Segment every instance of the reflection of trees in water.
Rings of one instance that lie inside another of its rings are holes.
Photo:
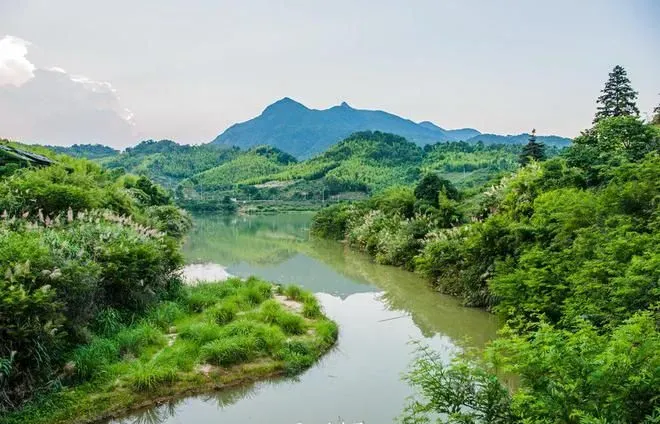
[[[176,416],[178,407],[185,402],[196,398],[194,397],[173,400],[164,404],[139,411],[125,418],[113,422],[113,424],[160,424],[164,423],[169,419]],[[240,400],[245,399],[250,399],[256,396],[258,392],[258,387],[254,384],[248,384],[211,392],[195,397],[205,403],[215,404],[218,409],[223,409],[234,404]]]
[[[414,322],[427,338],[440,332],[459,342],[469,337],[472,346],[481,346],[494,336],[497,327],[496,318],[478,309],[462,307],[455,298],[441,295],[431,288],[425,280],[417,275],[398,268],[375,264],[371,258],[334,241],[308,239],[307,233],[311,219],[311,214],[282,214],[267,216],[233,217],[221,219],[197,218],[189,247],[188,256],[212,261],[225,265],[242,262],[254,265],[279,265],[300,253],[319,261],[347,279],[346,284],[353,283],[369,284],[384,290],[383,300],[391,309],[405,311],[411,315]],[[332,282],[322,282],[330,288]]]
[[[383,290],[381,299],[390,309],[404,311],[410,314],[413,321],[425,337],[430,337],[438,333],[443,334],[460,343],[473,346],[481,346],[494,337],[497,329],[497,321],[495,317],[479,309],[463,307],[457,299],[438,293],[420,276],[396,267],[379,265],[366,255],[334,242],[320,241],[313,241],[307,245],[306,253],[317,258],[332,267],[339,273],[351,279],[373,285]]]
[[[184,400],[174,400],[164,404],[139,411],[127,417],[116,422],[118,424],[161,424],[165,422],[170,418],[175,416],[177,412],[177,408]]]
[[[309,219],[309,215],[279,222],[279,216],[237,217],[229,219],[216,219],[201,217],[195,218],[195,227],[189,235],[184,252],[189,259],[195,261],[200,260],[216,262],[225,265],[235,264],[241,262],[260,265],[279,264],[294,256],[299,250],[298,245],[307,242],[307,226]]]
[[[218,409],[223,409],[234,404],[240,400],[254,398],[258,392],[258,387],[253,383],[251,384],[243,385],[223,390],[207,393],[199,397],[206,403],[215,403]]]

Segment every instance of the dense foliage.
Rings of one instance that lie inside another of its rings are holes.
[[[660,338],[658,331],[660,296],[660,256],[657,248],[660,244],[660,129],[627,115],[602,119],[575,140],[575,146],[544,162],[533,161],[512,175],[503,178],[479,195],[470,190],[455,195],[438,176],[429,173],[413,188],[398,188],[361,203],[334,205],[317,213],[311,231],[318,236],[345,239],[349,245],[369,253],[380,263],[403,266],[426,275],[439,290],[462,297],[466,304],[490,308],[508,322],[502,338],[494,343],[482,365],[460,360],[452,364],[442,364],[425,349],[409,376],[424,396],[408,408],[403,422],[419,422],[431,412],[446,414],[447,422],[581,422],[656,422],[659,416],[657,389],[660,385]],[[519,388],[511,394],[495,377],[508,372],[520,376]]]
[[[115,156],[120,154],[119,151],[110,147],[98,144],[74,144],[74,145],[65,147],[61,146],[45,146],[58,153],[66,154],[77,158],[96,159],[100,159]]]
[[[128,322],[160,300],[175,295],[180,285],[175,272],[180,265],[179,240],[191,225],[188,216],[173,205],[168,193],[147,179],[105,170],[92,162],[54,155],[55,164],[45,167],[17,166],[12,173],[0,179],[0,338],[0,410],[13,409],[31,397],[59,386],[67,371],[64,365],[72,348],[88,342],[107,316],[115,314]]]
[[[94,155],[99,147],[86,145],[58,148],[72,155],[87,154],[107,168],[121,170],[144,176],[166,187],[173,193],[177,204],[193,211],[209,211],[232,214],[243,201],[257,207],[266,207],[258,202],[305,203],[309,207],[329,201],[363,198],[399,184],[412,184],[425,174],[438,173],[459,187],[478,189],[498,175],[518,169],[517,159],[522,147],[517,145],[454,142],[426,145],[423,149],[402,137],[386,133],[366,131],[353,134],[316,157],[298,163],[294,157],[276,148],[265,146],[255,147],[245,151],[213,145],[185,146],[167,140],[142,142],[120,154],[109,156]],[[558,149],[550,148],[548,156],[557,155]]]

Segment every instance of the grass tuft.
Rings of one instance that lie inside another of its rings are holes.
[[[201,345],[218,339],[222,337],[224,333],[224,328],[214,323],[204,322],[197,322],[184,327],[180,332],[179,335],[182,339],[192,340]]]
[[[75,372],[76,378],[83,381],[98,377],[106,372],[106,367],[112,363],[120,360],[120,352],[119,348],[114,340],[102,338],[95,338],[90,344],[79,347],[74,351],[72,360],[75,366]]]
[[[285,287],[283,291],[285,296],[290,299],[295,301],[299,301],[303,300],[304,293],[301,287],[294,285],[289,285]]]
[[[206,344],[200,349],[200,356],[203,361],[215,365],[228,366],[246,362],[255,357],[256,341],[253,337],[248,336],[240,337],[236,337],[222,338]]]
[[[319,304],[317,299],[313,296],[309,296],[304,298],[303,305],[303,314],[306,318],[313,319],[319,318],[322,314],[322,310]]]
[[[175,321],[183,317],[185,313],[181,306],[174,302],[163,302],[150,310],[147,316],[147,321],[154,326],[166,332],[172,324],[173,325]]]
[[[215,323],[223,325],[233,321],[239,311],[239,307],[237,303],[230,299],[224,301],[220,304],[210,308],[207,311],[209,315]]]
[[[130,386],[137,391],[149,391],[164,383],[170,383],[174,381],[176,377],[177,371],[173,366],[167,366],[157,365],[153,363],[144,363],[137,361],[132,367],[128,378]]]

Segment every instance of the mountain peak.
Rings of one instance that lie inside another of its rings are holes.
[[[352,108],[347,102],[343,101],[340,105],[340,107],[349,109],[353,109]]]
[[[289,97],[285,97],[273,103],[265,108],[263,113],[269,113],[277,111],[283,111],[287,112],[299,110],[308,110],[308,108],[302,104],[294,100]]]

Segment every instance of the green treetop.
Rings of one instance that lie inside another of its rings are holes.
[[[594,123],[608,117],[639,115],[639,110],[636,104],[637,92],[633,90],[630,81],[624,68],[618,65],[613,68],[609,76],[601,95],[597,100],[598,108],[597,112],[594,118]]]
[[[546,158],[545,151],[545,144],[536,141],[536,131],[534,128],[530,134],[528,143],[524,146],[520,155],[519,161],[522,166],[528,164],[532,160],[538,161],[542,161]]]
[[[651,122],[652,124],[656,125],[660,125],[660,104],[654,108],[653,112],[653,116]]]

